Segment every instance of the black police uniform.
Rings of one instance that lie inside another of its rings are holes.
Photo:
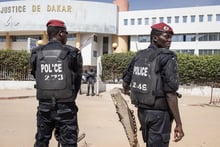
[[[148,105],[148,103],[144,104],[143,102],[135,101],[131,102],[138,108],[138,116],[141,126],[143,140],[147,143],[147,147],[154,147],[153,145],[157,145],[155,147],[168,147],[169,145],[170,134],[171,130],[171,126],[173,118],[169,110],[169,108],[166,99],[165,93],[172,92],[176,92],[178,88],[179,83],[177,62],[176,55],[175,53],[167,49],[162,49],[166,51],[164,51],[160,52],[159,57],[159,62],[158,62],[160,70],[160,74],[162,82],[161,84],[161,88],[160,90],[164,92],[164,95],[156,96],[155,97],[155,101],[153,105]],[[123,81],[131,85],[135,62],[137,57],[134,57],[130,63],[128,67],[123,76]],[[157,51],[158,49],[155,45],[151,45],[145,50],[153,51]],[[148,95],[141,95],[144,99],[148,99]],[[137,93],[134,93],[136,92],[131,90],[131,97]],[[157,95],[157,93],[154,94]]]
[[[63,57],[68,61],[68,65],[63,65],[69,68],[70,73],[66,73],[67,75],[71,73],[72,79],[66,79],[72,82],[71,87],[62,89],[64,90],[59,90],[59,87],[62,87],[62,84],[58,86],[58,90],[54,90],[50,87],[56,87],[56,80],[54,84],[52,79],[52,84],[49,82],[47,86],[44,85],[40,82],[36,82],[37,94],[37,99],[39,100],[39,104],[37,114],[37,129],[35,147],[47,147],[52,136],[53,129],[57,129],[59,133],[59,141],[63,147],[77,147],[78,124],[77,121],[77,113],[78,109],[75,102],[76,97],[80,87],[81,82],[82,68],[82,58],[79,50],[70,46],[61,44],[61,42],[57,41],[50,41],[47,45],[36,48],[32,50],[30,60],[32,69],[31,73],[36,79],[36,81],[40,81],[38,74],[39,69],[38,64],[39,56],[41,56],[41,51],[53,54],[55,48],[61,54],[64,49],[65,51]],[[53,64],[55,70],[61,70],[57,64]],[[58,75],[58,78],[62,78],[64,77]],[[57,78],[55,73],[55,75],[50,75]],[[46,76],[45,78],[51,78]]]

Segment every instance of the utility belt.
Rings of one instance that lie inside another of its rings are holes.
[[[50,103],[56,105],[58,103],[67,103],[72,102],[70,103],[75,103],[75,98],[74,97],[68,98],[57,99],[57,98],[52,97],[47,99],[39,98],[38,99],[39,101],[45,103]]]
[[[155,104],[153,106],[145,104],[139,103],[134,106],[138,107],[143,108],[145,109],[156,110],[162,110],[166,111],[170,109],[169,108],[167,102],[165,98],[158,98],[157,100],[156,98]]]
[[[142,93],[133,91],[132,90],[130,95],[132,104],[133,104],[137,107],[140,107],[150,109],[164,110],[168,110],[169,109],[168,104],[166,98],[167,97],[163,94],[159,95],[159,94],[156,96],[152,94]]]

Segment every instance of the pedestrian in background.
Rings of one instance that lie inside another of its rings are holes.
[[[178,90],[179,82],[178,72],[177,57],[175,53],[169,50],[173,33],[173,29],[168,25],[164,23],[159,23],[151,26],[152,29],[150,34],[151,40],[150,46],[146,49],[139,51],[133,59],[129,65],[123,76],[123,93],[128,94],[130,89],[131,91],[130,95],[132,103],[137,107],[138,111],[138,117],[141,125],[142,135],[147,147],[168,147],[169,145],[170,136],[173,118],[174,118],[176,125],[174,129],[174,141],[177,142],[181,140],[184,135],[180,114],[178,106],[178,101],[176,91]]]
[[[58,136],[58,140],[62,147],[77,147],[78,130],[78,126],[77,117],[78,108],[75,102],[81,84],[82,70],[82,59],[80,51],[76,48],[66,45],[68,32],[67,33],[66,27],[63,21],[59,20],[51,20],[46,24],[47,28],[47,32],[49,41],[46,45],[40,46],[32,50],[30,60],[32,69],[31,74],[35,77],[36,81],[37,97],[39,103],[37,111],[37,132],[35,137],[36,141],[35,142],[34,147],[48,147],[50,139],[51,139],[53,130],[55,129]]]
[[[87,88],[87,96],[89,96],[90,94],[90,88],[91,90],[91,94],[93,97],[95,95],[94,90],[94,85],[96,81],[96,75],[93,69],[91,68],[87,74],[87,85],[88,83]]]

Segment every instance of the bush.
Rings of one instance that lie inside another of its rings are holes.
[[[203,84],[207,85],[209,83],[215,82],[220,83],[220,55],[203,55],[199,56],[193,55],[179,54],[178,57],[179,74],[181,83],[184,84],[194,83],[197,84]]]
[[[178,54],[178,58],[179,74],[181,84],[191,84],[206,85],[210,85],[210,83],[220,83],[220,55],[202,55],[202,56],[182,54]],[[17,51],[13,50],[0,50],[0,79],[5,69],[8,73],[11,73],[8,79],[17,80],[27,79],[30,70],[30,66],[29,61],[30,55],[27,51],[21,50]],[[124,72],[131,60],[136,54],[135,52],[129,52],[127,53],[107,54],[103,55],[101,60],[102,62],[102,80],[108,82],[115,82],[115,80],[119,81],[121,79]]]
[[[0,50],[0,60],[1,74],[5,74],[5,73],[9,74],[9,77],[7,77],[8,79],[19,80],[23,79],[28,76],[28,75],[30,68],[29,61],[30,55],[31,54],[26,51],[22,50],[17,51],[8,49],[9,50]]]
[[[178,54],[178,62],[179,70],[180,84],[193,84],[204,85],[208,85],[213,82],[220,83],[220,55],[209,55],[211,56],[206,55],[198,56],[196,55]],[[135,56],[135,52],[129,52],[127,53],[111,54],[107,54],[102,56],[102,65],[103,69],[102,78],[105,81],[113,81],[113,83],[115,79],[121,79],[123,73],[127,67],[132,58]]]
[[[127,67],[129,63],[136,53],[132,52],[127,52],[129,53],[123,53],[111,54],[107,54],[103,55],[101,60],[102,64],[102,79],[105,81],[109,81],[109,80],[113,82],[116,80],[114,79],[120,80],[122,76],[123,73]]]

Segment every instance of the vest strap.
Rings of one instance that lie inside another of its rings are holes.
[[[69,50],[65,48],[64,47],[59,56],[60,59],[64,60],[67,55],[69,52]]]

